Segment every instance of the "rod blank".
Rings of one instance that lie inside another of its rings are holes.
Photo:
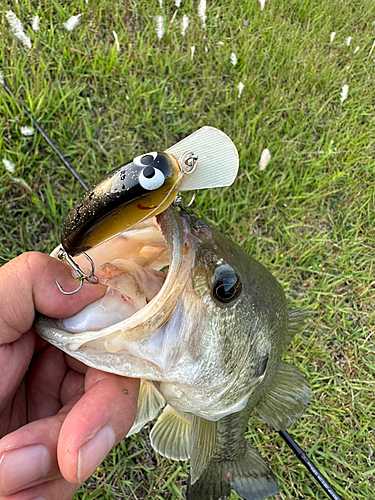
[[[331,500],[342,500],[327,481],[317,468],[310,460],[302,450],[286,431],[280,430],[279,434],[286,443],[292,450],[300,461],[309,471],[317,482],[325,492]]]
[[[32,123],[48,144],[58,156],[60,158],[64,165],[71,173],[80,183],[85,190],[88,191],[88,187],[81,177],[62,154],[58,148],[54,144],[47,134],[43,130],[31,115],[21,102],[17,101],[16,97],[12,91],[5,82],[0,80],[0,82],[6,91],[18,104],[23,111],[32,121]]]

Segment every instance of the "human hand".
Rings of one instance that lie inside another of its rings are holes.
[[[71,316],[104,294],[105,288],[100,285],[85,285],[80,292],[72,296],[62,295],[53,281],[57,278],[64,289],[73,289],[74,285],[69,267],[46,255],[35,252],[23,254],[0,268],[0,439],[0,500],[71,500],[81,483],[91,475],[115,444],[125,436],[131,427],[136,415],[139,381],[99,371],[85,366],[44,341],[37,335],[32,327],[36,310],[50,317],[62,318]]]

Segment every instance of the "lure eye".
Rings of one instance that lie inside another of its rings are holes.
[[[158,154],[157,152],[149,152],[151,153],[144,154],[137,157],[133,159],[133,163],[139,167],[143,167],[152,164],[153,162],[156,158]]]
[[[212,293],[215,299],[224,304],[230,303],[236,299],[241,294],[242,290],[242,284],[240,278],[232,267],[228,265],[223,265],[216,269],[213,278],[213,282]]]
[[[161,186],[162,186],[165,180],[165,177],[162,171],[158,169],[151,166],[147,166],[140,172],[139,177],[139,182],[142,187],[147,190],[155,190]]]

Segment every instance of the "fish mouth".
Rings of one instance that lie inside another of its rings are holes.
[[[142,344],[146,348],[148,343],[155,345],[158,333],[176,311],[179,300],[189,279],[194,264],[195,250],[194,238],[190,231],[190,227],[184,215],[171,208],[169,208],[157,216],[130,228],[114,238],[91,249],[87,252],[94,261],[99,276],[103,275],[103,267],[108,263],[118,266],[117,260],[123,258],[130,259],[143,269],[153,269],[156,273],[163,269],[167,268],[166,276],[160,289],[152,299],[146,302],[144,306],[129,316],[121,318],[117,314],[110,318],[108,323],[94,327],[86,324],[74,325],[74,317],[66,320],[57,320],[40,316],[34,325],[41,336],[61,349],[74,356],[73,352],[87,347],[109,353],[129,353],[139,357],[140,352],[134,352],[134,346]],[[82,269],[88,263],[83,255],[74,259]],[[153,361],[161,370],[165,369],[164,361],[157,362]],[[150,355],[141,353],[141,357],[151,358],[153,348],[149,347]],[[58,248],[50,255],[56,256]],[[180,315],[184,314],[183,308],[180,308]]]

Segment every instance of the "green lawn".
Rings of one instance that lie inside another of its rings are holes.
[[[286,357],[308,374],[313,391],[311,403],[301,422],[289,431],[330,480],[343,499],[371,499],[375,488],[374,386],[375,382],[374,310],[375,306],[374,237],[375,165],[375,47],[375,2],[356,0],[266,0],[263,11],[258,0],[207,2],[205,27],[198,15],[198,2],[182,0],[178,9],[171,0],[158,1],[60,0],[21,1],[9,0],[0,6],[1,22],[0,67],[8,83],[89,185],[104,173],[142,153],[165,148],[206,124],[223,129],[234,141],[240,154],[240,172],[231,188],[199,192],[193,207],[261,262],[283,283],[291,308],[303,306],[313,311],[303,332],[297,335]],[[20,127],[32,124],[0,87],[0,157],[15,164],[14,174],[7,171],[0,160],[0,258],[2,263],[28,249],[49,252],[59,241],[59,228],[68,211],[83,191],[37,133],[30,137],[22,136]],[[81,489],[76,499],[181,499],[188,472],[187,465],[160,458],[152,451],[145,430],[117,446],[94,476]],[[249,435],[280,480],[282,499],[327,499],[277,435],[256,418],[249,423]],[[33,48],[28,48],[14,37],[4,14],[11,8],[23,23]],[[264,170],[259,169],[260,154],[267,147],[273,157]],[[62,23],[80,13],[80,24],[70,33]],[[165,33],[160,41],[155,30],[156,15],[164,18]],[[35,33],[30,26],[34,15],[40,15],[40,29]],[[184,36],[180,35],[183,14],[191,20]],[[348,98],[341,103],[342,85],[349,85]],[[238,59],[235,67],[229,59],[232,51]],[[120,51],[116,46],[113,30],[117,33]],[[239,99],[238,83],[245,84]],[[331,43],[330,32],[337,32]]]

